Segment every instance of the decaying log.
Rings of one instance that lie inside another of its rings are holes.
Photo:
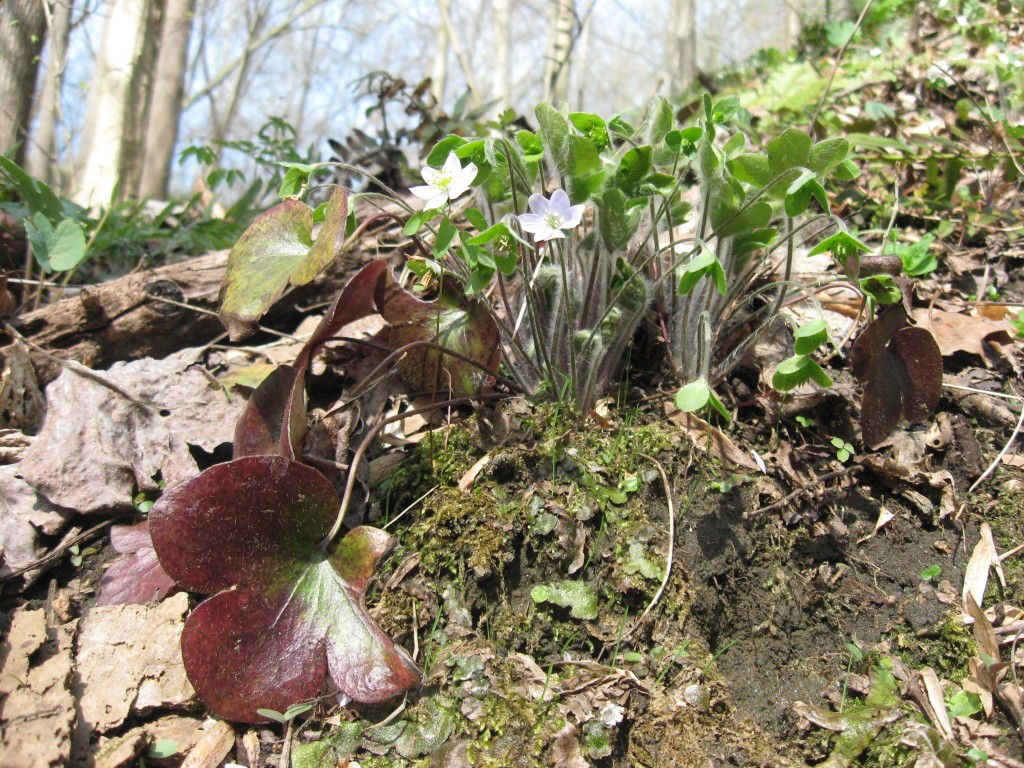
[[[102,284],[83,287],[78,294],[12,320],[12,325],[28,340],[59,358],[75,360],[91,368],[104,368],[115,362],[150,356],[160,358],[185,347],[208,343],[226,331],[218,318],[169,303],[161,298],[213,311],[217,310],[219,289],[225,275],[228,251],[220,251],[179,263],[131,274]],[[295,314],[295,307],[316,300],[318,293],[328,297],[332,289],[319,280],[293,293],[268,316],[267,321],[282,320],[285,314]],[[34,350],[29,351],[41,385],[47,384],[59,375],[61,365]],[[0,352],[5,358],[8,351],[5,347]]]

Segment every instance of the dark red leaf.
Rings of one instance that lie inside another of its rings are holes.
[[[294,459],[307,432],[304,387],[304,372],[288,365],[281,365],[265,378],[253,393],[236,425],[234,439],[233,458],[260,455],[278,455]]]
[[[362,702],[383,701],[417,684],[421,676],[411,659],[380,630],[364,609],[363,591],[379,560],[389,549],[390,537],[382,531],[364,526],[351,531],[328,557],[319,546],[334,522],[340,503],[333,487],[321,474],[306,465],[278,456],[250,456],[209,468],[193,480],[169,490],[149,513],[154,543],[165,570],[184,587],[201,593],[216,593],[189,615],[182,638],[183,658],[188,675],[202,700],[222,718],[246,722],[263,722],[257,708],[282,710],[321,693],[328,675],[340,693]]]
[[[148,520],[133,526],[115,526],[111,528],[111,545],[120,555],[101,577],[101,586],[97,604],[102,605],[131,604],[142,604],[161,599],[176,589],[175,581],[163,570],[153,546]]]
[[[862,437],[867,445],[879,444],[895,429],[901,417],[913,422],[927,418],[937,406],[941,389],[942,359],[937,343],[927,330],[910,325],[904,304],[896,304],[883,309],[875,320],[863,331],[854,344],[851,355],[852,371],[864,386],[861,414]]]

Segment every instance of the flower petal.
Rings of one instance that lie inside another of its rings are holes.
[[[567,214],[562,224],[562,229],[571,229],[576,227],[581,223],[585,208],[584,203],[569,207]]]
[[[442,167],[443,171],[454,176],[462,170],[461,162],[454,152],[450,152],[445,161]]]
[[[534,194],[529,197],[528,203],[529,207],[533,214],[540,216],[546,216],[550,209],[549,201],[542,194]]]
[[[568,195],[563,189],[557,189],[552,194],[550,200],[550,205],[549,210],[558,213],[564,221],[569,218],[570,204],[570,200]]]

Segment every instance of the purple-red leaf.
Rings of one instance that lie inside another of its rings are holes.
[[[389,273],[378,283],[376,302],[382,317],[389,323],[388,344],[394,350],[415,342],[426,342],[455,352],[473,362],[454,357],[425,344],[411,349],[399,361],[398,368],[403,380],[414,389],[426,392],[449,392],[455,397],[477,394],[492,385],[499,354],[500,332],[485,305],[480,301],[466,297],[454,278],[446,277],[441,294],[436,300],[428,302],[419,299],[398,285]]]
[[[193,480],[169,490],[149,512],[153,541],[165,570],[182,586],[195,592],[216,593],[189,615],[182,637],[183,660],[191,682],[204,702],[222,718],[245,722],[264,722],[257,709],[284,711],[293,704],[319,695],[328,675],[339,692],[361,703],[383,701],[417,684],[421,675],[412,660],[384,634],[365,611],[362,594],[379,560],[388,550],[391,538],[383,531],[363,526],[350,532],[328,557],[318,546],[331,528],[340,505],[334,487],[317,470],[281,456],[250,456],[209,468]]]
[[[901,416],[912,422],[923,420],[933,413],[941,394],[942,360],[938,345],[928,330],[910,325],[905,308],[900,303],[882,309],[877,318],[863,331],[854,344],[851,354],[852,371],[864,386],[861,414],[862,437],[867,445],[879,444],[896,428]]]
[[[172,592],[176,586],[175,581],[163,570],[153,547],[148,520],[133,526],[115,526],[111,528],[111,545],[121,555],[102,575],[100,593],[97,601],[98,605],[142,604],[161,599]]]
[[[233,449],[233,458],[261,455],[278,455],[294,460],[307,431],[304,389],[304,371],[288,365],[281,365],[265,378],[253,393],[236,425]]]

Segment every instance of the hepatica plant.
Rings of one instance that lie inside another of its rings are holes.
[[[416,685],[421,675],[409,656],[380,630],[363,606],[364,591],[391,542],[387,533],[365,526],[341,533],[358,472],[370,443],[388,420],[364,408],[364,435],[352,454],[342,496],[306,455],[305,378],[320,347],[356,320],[378,314],[385,326],[371,341],[376,367],[344,397],[350,402],[378,381],[387,381],[391,393],[427,395],[434,408],[513,392],[558,398],[583,415],[620,380],[626,351],[641,323],[662,339],[666,366],[679,381],[678,406],[727,412],[712,390],[766,325],[785,314],[786,297],[804,289],[789,280],[796,243],[831,251],[873,304],[907,304],[908,281],[883,274],[857,274],[863,245],[830,213],[825,184],[857,174],[843,138],[814,142],[804,133],[790,129],[758,148],[731,129],[738,99],[706,100],[697,125],[681,127],[665,99],[651,102],[640,124],[537,106],[537,132],[495,123],[486,137],[448,136],[429,152],[411,207],[400,194],[393,197],[409,214],[399,221],[416,249],[405,264],[413,279],[402,284],[383,259],[366,265],[350,279],[292,365],[277,368],[253,394],[236,429],[233,458],[168,491],[149,513],[149,531],[161,566],[179,586],[209,596],[187,619],[181,646],[186,669],[201,698],[220,716],[241,721],[265,720],[258,710],[281,711],[328,691],[363,703],[381,701]],[[281,191],[285,200],[258,218],[230,252],[220,314],[233,339],[245,338],[288,287],[307,283],[351,248],[365,228],[390,213],[377,213],[357,222],[342,187],[316,207],[302,200],[323,165],[292,166]],[[903,416],[919,419],[935,398],[940,364],[903,309],[883,312],[855,351],[854,370],[866,383],[865,405],[881,403],[884,414],[868,426],[874,440]],[[830,383],[812,356],[829,337],[822,321],[795,328],[796,354],[777,369],[776,387],[784,391],[808,381]],[[895,403],[884,400],[894,385],[909,393]]]

